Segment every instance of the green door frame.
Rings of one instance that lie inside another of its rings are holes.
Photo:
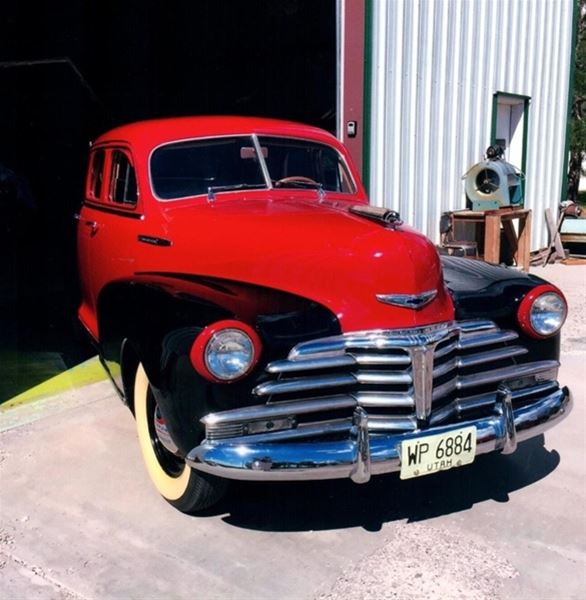
[[[529,123],[529,110],[531,102],[531,97],[502,91],[498,91],[493,94],[492,110],[491,133],[491,145],[496,144],[496,135],[498,111],[498,99],[504,97],[518,100],[523,102],[523,108],[524,112],[522,154],[522,159],[520,167],[524,176],[521,183],[523,194],[525,200],[525,177],[527,166],[528,133]]]

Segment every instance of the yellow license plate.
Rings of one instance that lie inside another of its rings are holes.
[[[475,457],[476,445],[476,429],[473,425],[441,434],[417,437],[401,442],[401,464],[400,479],[407,479],[426,475],[472,463]]]

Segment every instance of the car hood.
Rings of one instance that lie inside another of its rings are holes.
[[[237,199],[220,199],[212,204],[205,202],[183,202],[163,207],[163,235],[172,242],[168,248],[153,248],[153,271],[196,275],[246,283],[283,291],[319,302],[337,316],[343,331],[419,326],[454,318],[454,308],[443,282],[440,262],[435,248],[427,238],[405,226],[389,227],[348,212],[349,204],[320,202],[316,199],[286,198],[260,198],[253,194]],[[383,304],[376,297],[381,294],[419,294],[437,289],[436,299],[419,310]]]

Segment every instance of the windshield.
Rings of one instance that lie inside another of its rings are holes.
[[[355,193],[355,188],[345,164],[336,150],[324,144],[292,138],[260,137],[257,141],[251,136],[239,136],[172,143],[158,148],[152,154],[150,167],[153,190],[160,199],[166,200],[250,188],[264,189],[275,188],[301,189],[305,188],[344,193]],[[257,143],[261,153],[260,161],[257,153]],[[263,170],[268,174],[266,179]]]
[[[190,141],[165,145],[155,150],[151,158],[151,176],[154,193],[161,199],[172,199],[207,194],[210,187],[231,187],[245,184],[261,188],[266,185],[254,148],[252,138],[234,137]]]
[[[260,137],[259,140],[263,156],[266,162],[273,187],[322,187],[326,191],[346,193],[354,193],[355,189],[346,167],[338,153],[335,149],[327,145],[304,140],[285,138]]]

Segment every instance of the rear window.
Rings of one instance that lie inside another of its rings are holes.
[[[93,153],[91,160],[90,175],[89,188],[88,192],[90,197],[97,200],[101,196],[104,173],[105,155],[105,150],[98,150]]]
[[[128,156],[123,152],[119,150],[114,150],[112,154],[111,198],[112,202],[129,206],[135,206],[137,202],[137,188],[135,171]]]

